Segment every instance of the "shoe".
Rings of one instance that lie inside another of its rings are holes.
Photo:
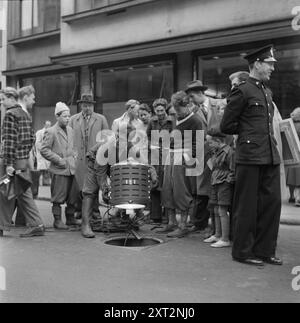
[[[213,235],[214,236],[211,236],[203,241],[205,243],[215,243],[219,241],[221,239],[219,238],[218,238]]]
[[[176,230],[168,234],[167,233],[167,237],[172,238],[181,238],[185,236],[189,233],[188,229],[183,229],[177,228]]]
[[[162,220],[160,219],[150,219],[150,224],[157,225],[161,225],[162,224]]]
[[[39,225],[41,226],[30,228],[24,233],[19,235],[21,236],[19,237],[24,238],[39,236],[44,236],[45,230],[44,226],[43,225]]]
[[[201,230],[201,229],[194,225],[188,229],[190,233],[191,232],[192,234],[192,232],[196,233],[194,232],[200,232]]]
[[[290,203],[295,203],[295,198],[290,197],[288,201]]]
[[[215,248],[219,248],[230,247],[231,246],[230,241],[226,241],[220,240],[216,242],[212,244],[211,243],[211,247]]]
[[[259,266],[261,267],[264,266],[264,262],[261,260],[257,258],[244,258],[246,259],[233,258],[233,260],[238,262],[250,265]]]
[[[283,261],[279,258],[275,257],[257,257],[260,259],[264,262],[272,265],[279,265],[279,266],[283,265]]]
[[[77,220],[74,215],[75,214],[66,214],[66,226],[79,226],[81,225],[81,221]]]
[[[157,230],[156,233],[163,233],[161,234],[165,233],[169,233],[174,231],[177,227],[177,225],[173,224],[175,225],[167,225],[165,228]]]
[[[65,231],[69,231],[69,227],[66,225],[60,220],[55,220],[53,226],[56,230]]]
[[[4,234],[3,230],[0,230],[0,237],[3,237],[4,235]]]
[[[296,207],[300,207],[300,200],[296,200],[298,201],[295,201],[295,205]]]

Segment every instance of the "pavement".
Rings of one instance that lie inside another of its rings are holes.
[[[105,244],[107,240],[117,236],[125,237],[125,234],[115,234],[97,233],[96,238],[91,240],[82,238],[80,232],[75,231],[65,232],[57,232],[52,227],[53,219],[51,213],[51,207],[48,201],[37,200],[37,204],[47,228],[45,237],[39,237],[28,239],[21,239],[17,236],[25,229],[19,228],[6,233],[0,240],[0,267],[6,270],[6,290],[2,291],[0,286],[0,303],[25,302],[52,303],[91,303],[185,303],[221,303],[225,302],[236,303],[279,303],[283,302],[300,303],[300,276],[296,276],[300,271],[300,226],[281,225],[278,241],[277,254],[285,261],[283,266],[267,265],[261,268],[245,265],[231,260],[231,248],[215,249],[204,243],[201,233],[193,233],[182,239],[169,239],[164,235],[156,234],[151,225],[144,225],[139,232],[142,236],[162,239],[162,244],[140,248],[118,247]],[[295,210],[288,205],[285,209],[287,215]]]
[[[0,266],[6,269],[6,291],[0,291],[0,303],[25,302],[52,303],[82,302],[91,303],[201,303],[205,302],[220,303],[226,302],[235,303],[279,303],[283,302],[300,303],[300,292],[296,290],[297,284],[296,277],[292,273],[300,264],[299,250],[300,246],[300,226],[291,226],[281,225],[277,253],[284,261],[284,266],[275,266],[267,265],[263,268],[248,266],[231,260],[231,248],[215,249],[204,243],[201,234],[193,233],[182,239],[169,239],[164,235],[156,234],[149,225],[143,226],[139,232],[142,236],[159,238],[164,242],[158,245],[141,248],[118,247],[105,244],[106,240],[123,234],[112,234],[96,233],[96,239],[84,239],[77,231],[57,232],[52,227],[51,207],[47,201],[37,201],[40,212],[47,226],[46,236],[20,240],[17,235],[25,229],[15,229],[0,239]]]

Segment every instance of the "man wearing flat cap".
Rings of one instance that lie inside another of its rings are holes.
[[[281,208],[280,173],[280,158],[277,143],[274,136],[273,125],[274,108],[271,92],[264,83],[269,81],[274,68],[275,59],[272,44],[251,52],[244,57],[249,62],[250,74],[249,78],[233,89],[228,98],[228,102],[221,125],[221,129],[224,133],[238,135],[236,151],[236,184],[233,205],[233,244],[232,255],[234,260],[251,265],[263,266],[264,262],[275,265],[281,265],[283,261],[275,256],[280,219]]]
[[[87,174],[88,168],[87,153],[96,145],[97,141],[96,142],[97,135],[101,130],[109,129],[107,119],[101,114],[95,113],[94,109],[96,102],[91,94],[86,93],[81,95],[81,99],[77,101],[78,106],[81,112],[71,117],[69,125],[74,131],[74,135],[75,145],[78,153],[78,157],[76,167],[75,177],[78,185],[78,191],[82,192],[84,181],[85,175]],[[78,199],[77,212],[81,214],[81,194],[82,193],[78,194]],[[96,204],[95,209],[95,213],[98,208]]]
[[[55,116],[58,122],[52,127],[46,129],[40,152],[43,157],[50,162],[49,170],[51,174],[51,193],[52,211],[54,218],[54,228],[58,230],[68,230],[69,226],[73,226],[78,224],[74,216],[77,196],[74,191],[74,182],[75,166],[77,155],[75,146],[73,129],[68,126],[70,118],[70,109],[64,102],[57,102],[55,109]],[[66,203],[67,206],[65,210],[66,226],[62,221],[62,210],[61,206]]]

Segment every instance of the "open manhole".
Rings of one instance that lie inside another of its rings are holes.
[[[105,241],[105,244],[113,246],[124,247],[137,247],[135,248],[142,247],[148,247],[158,245],[162,243],[163,243],[163,241],[159,239],[156,238],[144,237],[140,239],[132,238],[120,237],[116,237],[118,238],[112,238]]]

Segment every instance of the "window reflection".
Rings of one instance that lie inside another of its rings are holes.
[[[276,47],[275,55],[278,61],[275,65],[275,70],[268,85],[271,89],[273,93],[273,98],[284,118],[288,118],[290,114],[296,107],[300,106],[300,44],[295,44],[293,45]],[[248,67],[247,63],[243,58],[243,52],[236,52],[234,53],[216,54],[199,58],[199,78],[202,76],[204,84],[208,86],[210,90],[206,91],[209,95],[222,98],[227,96],[230,92],[230,82],[228,78],[232,73],[239,71],[248,71]]]

